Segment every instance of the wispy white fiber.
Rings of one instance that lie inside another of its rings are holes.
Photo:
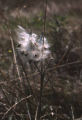
[[[30,34],[27,32],[26,31],[23,27],[19,26],[18,27],[16,32],[17,34],[17,41],[19,45],[19,47],[17,49],[21,52],[22,52],[26,55],[29,60],[38,61],[40,61],[46,59],[50,53],[50,49],[49,51],[50,46],[46,38],[41,35],[40,37],[36,34],[34,33]]]

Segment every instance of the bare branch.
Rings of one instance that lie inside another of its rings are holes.
[[[2,118],[2,120],[4,119],[9,112],[13,109],[15,109],[16,106],[20,103],[26,100],[26,99],[30,99],[28,98],[32,97],[32,95],[30,95],[26,97],[21,99],[20,101],[16,103],[7,110]]]

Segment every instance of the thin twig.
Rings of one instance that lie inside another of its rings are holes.
[[[23,101],[25,101],[25,100],[30,98],[31,97],[33,96],[31,95],[30,95],[26,97],[21,99],[20,101],[16,103],[7,110],[2,118],[2,120],[4,119],[9,112],[13,109],[20,103]]]
[[[8,104],[10,104],[6,106],[9,106],[10,108],[11,104],[7,95],[6,94],[6,93],[2,87],[0,88],[2,88],[2,92],[3,92]],[[16,112],[13,110],[14,114],[17,116],[18,116]]]
[[[51,70],[54,70],[55,68],[55,70],[60,68],[67,67],[67,66],[77,64],[82,63],[79,59],[78,61],[76,61],[64,64],[60,65],[56,65],[53,67],[48,69],[47,72]]]
[[[29,105],[30,104],[26,103],[28,108],[27,112],[28,110],[28,113],[29,119],[32,120],[32,117],[29,109]]]
[[[46,70],[46,72],[50,72],[49,71],[58,69],[63,68],[68,66],[72,67],[69,65],[73,65],[82,63],[82,62],[78,60],[78,61],[71,62],[64,64],[59,65],[55,65],[52,67]],[[35,72],[37,73],[34,73],[30,75],[26,75],[28,79],[29,78],[33,77],[39,74],[41,73],[39,72]],[[11,82],[14,80],[18,80],[18,78],[16,79],[12,79]],[[22,76],[22,78],[23,78],[23,77]]]
[[[51,113],[47,113],[49,114],[46,114],[40,117],[42,118],[39,119],[42,119],[46,117],[51,115]]]

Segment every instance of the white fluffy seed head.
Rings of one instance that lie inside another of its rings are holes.
[[[50,53],[50,49],[49,51],[50,46],[46,38],[44,37],[43,39],[43,36],[39,37],[38,36],[37,34],[33,33],[31,34],[27,33],[25,29],[20,26],[18,26],[18,28],[16,32],[17,34],[17,41],[19,45],[19,47],[17,49],[20,51],[18,52],[22,52],[26,54],[27,54],[27,56],[28,60],[39,61],[46,59]],[[43,41],[44,39],[44,43]]]

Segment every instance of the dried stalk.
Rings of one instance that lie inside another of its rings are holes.
[[[20,80],[21,86],[22,88],[22,81],[19,68],[17,62],[15,50],[14,44],[13,40],[11,36],[11,31],[9,31],[10,35],[10,38],[12,47],[14,60],[14,64],[16,65],[16,68],[19,80]]]
[[[43,87],[45,74],[45,70],[44,61],[41,61],[41,66],[40,79],[40,92],[39,103],[38,110],[37,119],[40,120],[41,114],[42,103],[42,99]],[[47,6],[47,0],[42,1],[44,2],[44,18],[43,31],[43,46],[44,44],[44,37],[46,30],[46,20]]]

